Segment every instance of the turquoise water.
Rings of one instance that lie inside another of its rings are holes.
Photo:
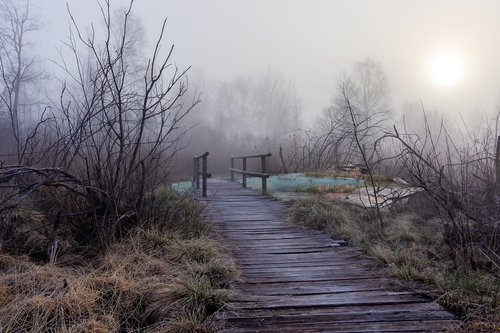
[[[307,176],[301,173],[293,173],[289,174],[286,174],[270,176],[267,183],[268,193],[283,200],[303,199],[312,196],[308,193],[300,192],[301,190],[306,189],[312,186],[316,186],[320,185],[330,187],[349,185],[359,185],[361,184],[359,180],[352,178],[341,178],[319,177],[315,177]],[[247,187],[253,188],[258,190],[262,190],[262,182],[261,178],[256,177],[247,178]],[[237,181],[241,182],[241,178]]]
[[[270,176],[268,180],[268,193],[283,200],[303,199],[312,196],[308,193],[300,192],[302,190],[312,186],[317,186],[319,185],[331,187],[347,185],[360,185],[362,181],[352,178],[341,178],[315,177],[307,176],[301,173],[293,173],[291,174],[286,174]],[[190,181],[181,182],[171,184],[172,189],[180,193],[184,194],[192,191],[192,186]],[[249,177],[247,180],[247,187],[262,191],[262,182],[261,178],[255,177]],[[241,183],[241,179],[236,180]]]
[[[296,192],[309,187],[321,185],[330,187],[348,185],[358,185],[359,181],[353,178],[339,178],[315,177],[307,176],[301,173],[292,173],[288,174],[269,176],[267,185],[268,189],[268,192],[272,193],[279,192]],[[261,178],[256,177],[247,178],[247,186],[253,188],[258,189],[262,189],[262,182]],[[241,179],[237,181],[241,182]]]
[[[190,181],[182,181],[184,182],[180,182],[172,183],[171,186],[172,190],[173,190],[180,194],[185,194],[190,192],[193,191],[192,182]]]

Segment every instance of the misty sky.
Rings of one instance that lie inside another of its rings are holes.
[[[306,115],[317,115],[329,103],[337,81],[356,61],[371,57],[381,62],[389,80],[395,109],[406,103],[422,99],[427,108],[455,112],[459,110],[465,113],[480,111],[492,112],[500,106],[500,0],[461,1],[457,0],[364,0],[135,0],[135,13],[142,18],[150,42],[154,39],[164,17],[168,17],[167,41],[176,45],[174,60],[180,66],[193,65],[192,77],[202,73],[206,80],[230,80],[238,76],[257,76],[268,68],[281,71],[286,78],[294,82]],[[56,49],[67,34],[68,21],[66,7],[67,1],[79,22],[84,25],[91,21],[98,21],[98,9],[94,0],[34,0],[45,26],[38,41],[44,57],[57,58]],[[461,60],[462,79],[446,88],[432,80],[429,65],[444,49]],[[126,0],[112,0],[114,5],[127,4]]]

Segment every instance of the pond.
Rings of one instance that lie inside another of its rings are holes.
[[[328,189],[334,189],[335,187],[348,186],[358,186],[363,185],[363,181],[352,178],[318,177],[306,175],[302,173],[292,173],[290,174],[283,174],[270,176],[267,183],[269,195],[270,194],[282,200],[290,200],[306,198],[310,196],[312,191],[314,194],[314,188],[318,186]],[[172,183],[172,189],[180,193],[184,193],[191,190],[191,181]],[[247,187],[262,191],[262,183],[261,178],[255,177],[247,177]],[[241,183],[241,179],[236,180]]]
[[[320,177],[309,176],[302,173],[290,173],[270,176],[267,184],[268,192],[274,196],[283,200],[289,200],[306,198],[311,195],[316,187],[321,187],[325,190],[333,190],[337,187],[348,186],[359,186],[363,184],[360,180],[352,178]],[[247,178],[247,187],[253,188],[258,190],[262,190],[262,182],[260,178],[250,177],[252,178]]]

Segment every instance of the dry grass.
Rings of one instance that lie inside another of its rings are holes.
[[[157,216],[152,214],[154,210],[148,212],[151,219],[145,222],[143,227],[135,229],[125,238],[110,245],[104,253],[92,257],[91,261],[68,265],[63,264],[64,252],[55,265],[32,261],[29,257],[0,253],[0,332],[135,332],[140,331],[163,332],[218,332],[222,324],[215,321],[213,314],[225,307],[228,300],[228,289],[237,272],[232,263],[224,253],[225,249],[208,235],[210,229],[199,215],[200,209],[196,204],[184,202],[174,195],[162,193],[163,206],[158,201]]]
[[[341,178],[349,178],[362,179],[366,183],[370,182],[369,176],[362,172],[361,168],[343,169],[334,169],[336,168],[318,172],[306,172],[305,174],[308,176],[322,178],[320,177]],[[384,185],[397,183],[397,181],[391,177],[381,174],[373,174],[373,178],[374,182],[378,185]]]
[[[98,293],[81,279],[81,273],[72,269],[66,269],[53,266],[43,266],[34,264],[29,268],[11,270],[0,277],[0,284],[9,296],[0,310],[0,325],[7,331],[19,331],[40,332],[55,331],[61,328],[67,328],[76,324],[80,318],[89,317],[98,310]]]
[[[353,185],[312,185],[304,188],[300,188],[296,190],[296,192],[315,193],[313,194],[324,193],[348,193],[348,194],[353,192],[359,188],[359,186]]]
[[[186,314],[176,317],[174,320],[166,321],[158,325],[153,326],[146,330],[146,332],[155,333],[207,333],[220,332],[223,330],[223,326],[212,318],[200,318],[199,316],[191,314]]]
[[[190,239],[184,240],[176,240],[171,244],[172,251],[168,255],[171,260],[178,262],[186,261],[190,261],[200,263],[206,262],[212,259],[214,259],[221,250],[221,246],[213,240],[206,237],[201,237],[199,238]]]
[[[203,275],[194,275],[189,274],[179,276],[173,284],[169,287],[164,296],[172,301],[172,306],[178,311],[186,313],[193,313],[201,317],[206,317],[207,315],[211,315],[224,308],[226,302],[228,297],[228,291],[224,289],[215,288],[210,278]]]
[[[371,237],[377,227],[372,224],[359,223],[358,219],[361,214],[361,210],[357,207],[349,206],[349,210],[345,205],[328,202],[322,199],[319,196],[311,199],[302,200],[295,203],[291,210],[290,218],[293,223],[309,228],[318,230],[322,230],[330,234],[332,238],[346,240],[349,244],[361,246],[367,242],[366,237]]]
[[[314,229],[329,231],[339,225],[345,224],[347,220],[347,216],[335,206],[327,203],[317,198],[297,202],[292,209],[291,220],[303,226]]]
[[[346,169],[344,170],[332,168],[332,169],[327,170],[319,172],[308,172],[304,173],[308,176],[317,177],[332,177],[353,178],[359,178],[364,176],[359,168]]]

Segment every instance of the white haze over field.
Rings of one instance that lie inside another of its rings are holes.
[[[500,104],[500,0],[465,1],[461,0],[380,0],[374,1],[342,0],[136,0],[134,13],[142,19],[148,42],[154,41],[164,17],[168,17],[167,30],[167,42],[176,45],[173,58],[179,67],[194,66],[189,77],[195,82],[202,79],[230,81],[239,76],[256,77],[269,69],[281,72],[284,78],[294,83],[296,91],[302,102],[303,120],[310,123],[330,102],[338,80],[357,61],[370,57],[381,63],[389,81],[394,109],[399,110],[404,104],[422,100],[427,109],[457,113],[494,112]],[[87,26],[90,21],[100,22],[99,9],[94,0],[33,0],[44,26],[36,41],[43,56],[52,59],[57,59],[57,49],[68,34],[69,21],[66,6],[67,2],[80,26]],[[452,87],[444,87],[432,82],[427,64],[442,51],[456,53],[463,61],[463,79]],[[127,5],[128,0],[113,0],[112,4],[116,7]]]

